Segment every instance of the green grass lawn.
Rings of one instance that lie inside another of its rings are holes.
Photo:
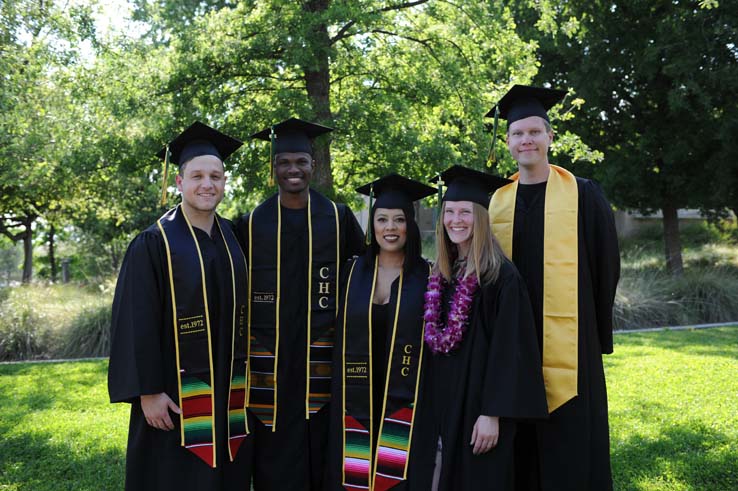
[[[738,328],[616,335],[616,354],[605,357],[610,400],[612,459],[616,490],[738,490]],[[82,361],[78,362],[0,365],[0,491],[47,491],[78,490],[101,491],[122,489],[128,413],[126,405],[108,405],[106,389],[106,361]]]

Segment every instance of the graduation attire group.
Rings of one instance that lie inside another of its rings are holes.
[[[508,179],[456,165],[431,180],[434,186],[392,173],[357,189],[369,197],[370,214],[365,234],[348,206],[334,202],[309,187],[314,166],[312,140],[332,129],[292,117],[251,136],[269,142],[272,171],[280,191],[232,222],[215,213],[225,189],[227,159],[243,143],[197,121],[159,152],[159,157],[180,167],[176,180],[183,199],[131,242],[122,265],[114,298],[108,387],[111,401],[131,404],[125,490],[136,490],[455,490],[596,491],[612,489],[607,402],[602,354],[612,353],[612,308],[619,275],[619,253],[611,208],[597,184],[549,163],[547,152],[553,137],[546,112],[566,95],[563,91],[515,85],[487,116],[506,119],[508,147],[520,170]],[[416,201],[437,193],[439,200],[435,258],[422,258],[420,234],[415,218]]]

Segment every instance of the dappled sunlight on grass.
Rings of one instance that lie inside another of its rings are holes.
[[[612,458],[616,490],[727,490],[738,489],[738,397],[738,377],[738,327],[693,331],[673,331],[649,333],[631,333],[616,336],[615,354],[604,358],[608,384]]]
[[[0,421],[0,490],[12,489],[34,491],[66,489],[97,491],[122,489],[128,416],[128,405],[109,405],[106,386],[107,361],[85,361],[72,363],[50,363],[7,365],[0,366],[0,397],[3,401],[3,415]]]

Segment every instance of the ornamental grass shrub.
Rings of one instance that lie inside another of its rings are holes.
[[[3,321],[0,325],[0,361],[29,360],[48,357],[52,344],[52,334],[44,315],[40,315],[29,306],[10,301],[7,298],[0,303],[0,317]]]
[[[59,354],[65,358],[100,357],[109,356],[111,340],[110,330],[112,313],[110,305],[105,304],[85,309],[73,320],[63,334],[62,345],[63,347]]]

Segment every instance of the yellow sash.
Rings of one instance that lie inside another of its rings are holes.
[[[552,164],[546,188],[544,225],[543,312],[543,372],[549,412],[553,411],[577,395],[578,333],[578,189],[576,179],[569,171]],[[505,253],[512,259],[515,206],[519,174],[517,173],[509,178],[515,181],[497,190],[490,203],[489,210],[491,226]]]

